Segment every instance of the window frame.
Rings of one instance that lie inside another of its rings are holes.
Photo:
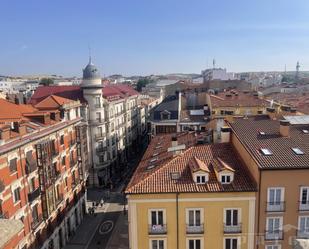
[[[153,224],[152,223],[152,212],[157,212],[162,211],[163,215],[162,220],[163,220],[163,224],[162,225],[166,224],[166,209],[162,208],[150,208],[152,209],[148,209],[148,225],[155,225]],[[157,215],[158,217],[158,214]]]
[[[149,249],[153,249],[152,244],[153,241],[163,241],[163,249],[166,249],[167,247],[167,238],[150,238],[149,241]],[[158,249],[160,249],[159,246]]]
[[[281,244],[275,244],[271,245],[265,245],[265,249],[275,249],[277,248],[273,248],[276,247],[278,248],[276,249],[281,249]]]
[[[199,226],[197,225],[196,224],[196,213],[195,211],[200,211],[200,227],[203,223],[204,225],[204,208],[186,208],[186,223],[189,227],[190,226],[189,224],[190,218],[189,220],[189,215],[190,211],[194,211],[194,224],[193,228],[195,226]]]
[[[276,203],[275,201],[273,202],[270,201],[270,192],[271,190],[275,190],[280,189],[281,191],[280,199],[280,203],[279,204],[283,202],[284,202],[285,192],[285,188],[283,187],[268,187],[267,190],[267,201],[269,205],[279,205],[274,203]],[[275,195],[274,196],[276,200],[276,190],[275,192]],[[272,203],[274,204],[269,204]]]
[[[20,200],[21,202],[21,193],[20,195],[21,187],[19,186],[17,187],[13,189],[12,188],[13,196],[13,203],[15,204],[19,202]],[[18,199],[16,199],[15,192],[17,189],[18,191]]]
[[[299,201],[302,205],[303,204],[305,203],[302,203],[303,199],[302,201],[303,194],[303,190],[306,189],[307,190],[307,194],[306,203],[305,204],[306,204],[309,203],[309,186],[301,186],[300,189],[300,194]]]
[[[242,220],[241,217],[242,219],[242,209],[240,208],[230,207],[232,208],[224,208],[224,216],[223,214],[224,220],[224,224],[227,225],[227,216],[227,211],[232,210],[231,214],[232,213],[233,214],[233,211],[236,210],[237,210],[237,221],[238,221],[236,225],[235,225],[232,224],[233,222],[234,218],[232,218],[231,222],[232,225],[228,225],[229,226],[239,226],[237,225],[241,224]],[[232,214],[231,218],[232,216],[234,217]]]
[[[233,249],[231,248],[226,248],[226,240],[228,239],[232,240],[236,239],[237,241],[237,249],[240,249],[241,247],[241,238],[239,237],[224,237],[223,240],[223,248],[226,249]]]
[[[268,216],[270,217],[266,217],[266,231],[271,231],[267,228],[269,228],[269,220],[272,219],[279,219],[279,231],[283,231],[283,216]],[[272,231],[274,231],[273,229]]]
[[[195,240],[200,240],[201,249],[205,248],[204,247],[204,238],[202,237],[190,237],[186,238],[186,248],[189,249],[190,249],[189,244],[191,240],[197,241]],[[194,244],[194,249],[196,249],[196,244]]]

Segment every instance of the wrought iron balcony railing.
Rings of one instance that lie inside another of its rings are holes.
[[[231,224],[228,224],[224,223],[224,233],[229,234],[237,233],[241,233],[242,231],[242,223],[239,223],[235,225]]]
[[[267,202],[267,206],[266,211],[269,212],[284,212],[285,210],[285,202]]]
[[[186,233],[189,234],[203,234],[204,232],[204,224],[194,225],[187,224],[186,227]]]
[[[167,234],[167,225],[165,224],[159,224],[157,225],[149,225],[149,229],[148,231],[150,235],[163,234]]]

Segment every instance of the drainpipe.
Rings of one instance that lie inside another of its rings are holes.
[[[260,235],[260,218],[259,220],[260,215],[260,211],[261,195],[261,171],[259,171],[259,184],[258,188],[259,194],[259,198],[257,204],[258,202],[258,213],[257,218],[258,216],[257,221],[257,230],[258,236],[254,236],[257,238],[258,241]],[[257,240],[256,243],[256,248],[258,249],[259,245],[258,246],[258,242]]]
[[[176,193],[176,230],[177,236],[176,234],[177,238],[177,247],[175,248],[179,249],[179,198],[178,200],[179,196],[179,193]]]

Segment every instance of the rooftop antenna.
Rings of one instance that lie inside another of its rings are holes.
[[[92,64],[91,52],[91,48],[89,44],[88,45],[89,59],[89,64]]]
[[[297,61],[296,68],[296,74],[295,77],[297,81],[299,78],[299,71],[300,65],[299,61]]]
[[[215,63],[216,63],[214,58],[213,61],[213,69],[215,69]]]
[[[286,65],[285,63],[284,73],[286,76],[287,71],[286,70]]]

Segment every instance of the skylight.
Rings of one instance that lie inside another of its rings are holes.
[[[159,153],[154,153],[153,156],[154,157],[159,155]]]
[[[309,131],[305,129],[301,131],[305,134],[308,134],[309,132]]]
[[[293,147],[295,148],[291,148],[296,155],[302,155],[305,153],[299,148]]]
[[[157,161],[157,158],[154,158],[150,160],[150,163]]]
[[[272,151],[268,150],[270,149],[264,148],[259,149],[261,150],[262,154],[266,156],[273,155]]]
[[[172,180],[177,180],[181,177],[180,176],[179,172],[172,172],[170,175]]]
[[[259,131],[259,134],[261,135],[265,135],[267,134],[263,131]]]
[[[152,165],[148,165],[147,168],[147,170],[150,170],[156,167],[155,166],[153,163]]]

